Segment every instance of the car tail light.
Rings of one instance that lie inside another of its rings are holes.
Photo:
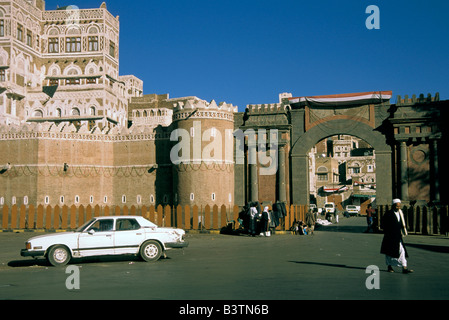
[[[29,250],[31,249],[31,243],[30,242],[26,242],[26,249]]]

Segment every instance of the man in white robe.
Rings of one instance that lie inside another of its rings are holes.
[[[381,253],[385,254],[386,258],[386,262],[389,272],[394,272],[393,266],[402,268],[403,273],[410,273],[414,271],[407,268],[407,262],[406,258],[408,257],[407,251],[404,245],[402,237],[407,235],[404,217],[401,208],[401,199],[393,199],[393,208],[384,215],[382,219],[382,228],[384,232],[384,236],[381,247]]]

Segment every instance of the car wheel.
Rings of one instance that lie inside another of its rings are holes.
[[[146,242],[141,246],[140,251],[140,255],[142,259],[148,262],[156,261],[161,257],[162,253],[163,253],[162,248],[159,242],[152,240]]]
[[[63,246],[55,246],[51,248],[50,249],[48,253],[47,258],[47,259],[50,264],[54,266],[63,266],[67,264],[70,260],[71,256],[70,252],[67,247]]]

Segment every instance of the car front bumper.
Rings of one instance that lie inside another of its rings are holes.
[[[34,250],[22,249],[20,253],[22,257],[29,257],[44,256],[45,254],[45,250]]]
[[[168,248],[183,248],[188,247],[189,243],[185,241],[181,242],[170,242],[164,243],[165,247]]]

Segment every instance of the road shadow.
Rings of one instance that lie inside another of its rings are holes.
[[[72,258],[69,264],[88,264],[103,263],[126,262],[139,262],[146,263],[139,257],[132,255],[121,255],[119,256],[104,256],[92,257],[76,258]],[[9,261],[7,265],[14,268],[18,267],[22,267],[45,266],[45,267],[52,266],[45,258],[39,258],[35,259],[31,259],[15,260]],[[171,258],[167,256],[168,257],[161,257],[160,260],[168,260]]]
[[[342,225],[337,224],[333,224],[331,225],[320,225],[316,227],[317,232],[318,231],[335,232],[358,233],[364,233],[367,229],[367,227],[365,226]]]
[[[42,258],[43,259],[34,259],[20,260],[16,260],[10,261],[6,264],[10,267],[24,267],[43,266],[51,266],[46,259]]]
[[[315,265],[329,267],[341,268],[350,269],[362,270],[366,271],[367,269],[367,267],[348,266],[349,265],[339,264],[325,263],[306,261],[289,261],[287,262],[293,263],[309,265]],[[384,270],[379,270],[382,272],[387,272],[388,274],[388,270],[386,269]]]
[[[447,246],[430,245],[426,244],[420,244],[406,243],[406,246],[425,250],[434,252],[443,253],[449,253],[449,247]]]
[[[302,261],[289,261],[287,262],[302,264],[313,265],[317,265],[329,267],[333,267],[351,269],[366,270],[366,267],[362,267],[350,266],[342,264],[323,263],[318,262]]]

